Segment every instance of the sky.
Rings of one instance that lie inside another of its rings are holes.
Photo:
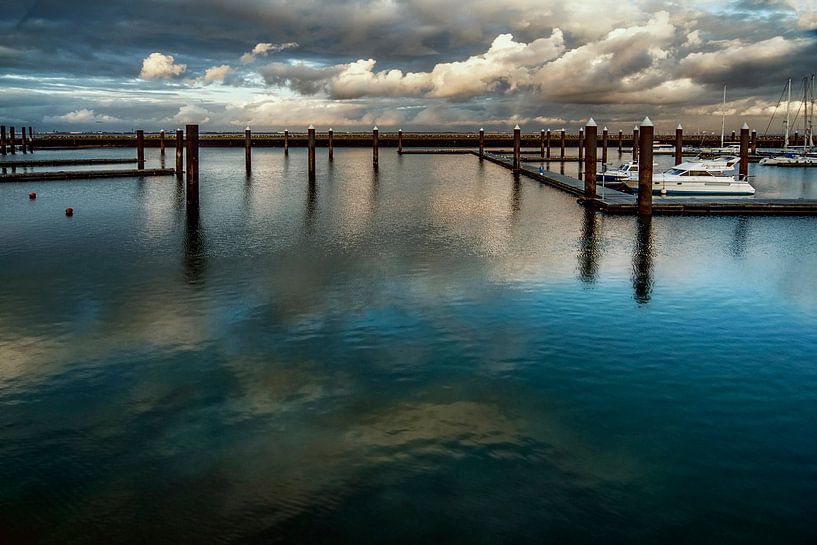
[[[588,0],[581,2],[530,0],[297,0],[0,0],[0,122],[7,125],[32,125],[39,131],[92,131],[171,130],[186,123],[200,123],[200,131],[238,131],[249,125],[256,131],[303,130],[312,123],[320,130],[367,130],[378,124],[381,130],[505,131],[518,124],[531,133],[547,128],[575,130],[593,116],[600,126],[628,131],[648,114],[660,133],[671,133],[679,122],[688,132],[720,131],[723,89],[727,85],[726,130],[737,129],[746,121],[760,133],[781,133],[785,103],[777,105],[787,78],[793,78],[792,117],[800,110],[796,124],[802,128],[802,77],[817,72],[817,0],[658,1]]]

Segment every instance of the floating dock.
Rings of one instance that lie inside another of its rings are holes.
[[[121,169],[117,170],[79,171],[66,171],[10,174],[0,175],[0,182],[17,182],[50,181],[102,178],[121,178],[130,177],[134,178],[145,177],[170,176],[175,174],[175,169]]]

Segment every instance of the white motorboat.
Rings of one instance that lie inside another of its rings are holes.
[[[786,154],[775,157],[767,157],[760,160],[759,164],[766,166],[797,167],[817,167],[817,157],[812,157],[804,155],[790,154]]]
[[[622,187],[625,181],[634,179],[638,179],[638,161],[628,161],[616,168],[607,170],[596,175],[596,181],[614,189]]]
[[[753,195],[756,189],[748,182],[728,173],[734,172],[734,165],[729,165],[727,161],[710,160],[685,162],[653,176],[653,193],[663,195]],[[638,182],[636,174],[636,180],[630,179],[623,182],[629,191],[633,193],[638,193]]]
[[[675,150],[675,146],[671,144],[653,143],[653,153],[655,154],[670,155],[674,154]]]

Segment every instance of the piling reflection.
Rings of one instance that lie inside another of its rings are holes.
[[[586,206],[584,209],[581,240],[579,245],[578,260],[579,276],[582,281],[588,283],[595,283],[598,272],[600,255],[599,240],[599,229],[597,213],[592,207]]]
[[[651,229],[652,217],[639,217],[637,220],[637,227],[636,240],[633,253],[633,271],[632,278],[634,294],[634,299],[640,304],[645,304],[650,301],[653,284],[653,253]]]
[[[518,218],[521,206],[521,180],[519,174],[514,174],[513,179],[511,201],[511,219],[514,224]]]
[[[313,232],[317,206],[317,185],[315,180],[309,180],[308,185],[304,222],[308,235]]]
[[[188,284],[203,287],[202,281],[206,266],[206,245],[203,231],[200,224],[200,217],[198,209],[192,207],[187,210],[185,218],[186,219],[184,241],[184,258],[183,262],[185,278]]]
[[[744,256],[746,248],[749,221],[747,217],[741,215],[737,220],[732,241],[731,252],[733,256],[739,258]]]

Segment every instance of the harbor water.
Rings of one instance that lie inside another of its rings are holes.
[[[378,173],[372,170],[370,149],[336,149],[333,164],[319,149],[317,180],[308,183],[304,149],[256,149],[251,177],[244,176],[243,149],[201,148],[201,214],[186,214],[184,188],[174,177],[1,184],[0,202],[0,544],[170,543],[493,544],[589,543],[810,544],[817,542],[817,283],[817,219],[801,217],[655,217],[651,221],[591,214],[569,196],[471,156],[401,156],[383,148]],[[759,197],[815,198],[816,171],[751,167]],[[36,152],[35,159],[130,156],[134,150]],[[158,150],[150,150],[147,167],[159,167]]]

